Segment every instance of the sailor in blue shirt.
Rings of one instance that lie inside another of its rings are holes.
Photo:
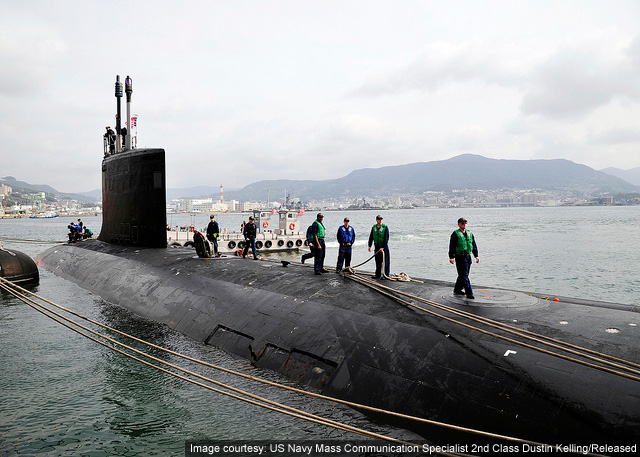
[[[336,273],[340,273],[343,267],[343,262],[346,269],[350,267],[352,252],[352,246],[355,242],[356,235],[355,234],[355,230],[349,224],[349,217],[344,217],[344,225],[339,228],[337,234],[337,238],[339,245],[338,258],[337,262]]]

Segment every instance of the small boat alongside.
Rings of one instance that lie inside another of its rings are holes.
[[[255,210],[251,214],[257,227],[256,244],[256,250],[261,252],[296,250],[309,245],[304,232],[300,231],[299,212],[294,210],[281,209],[275,213]],[[244,248],[245,238],[241,231],[236,232],[223,229],[218,238],[218,249],[220,253],[230,253]],[[192,226],[176,227],[167,231],[167,245],[172,246],[194,246],[194,234],[198,231]]]
[[[30,216],[31,219],[41,219],[56,218],[59,216],[56,214],[51,212],[47,212],[45,213],[41,213]]]

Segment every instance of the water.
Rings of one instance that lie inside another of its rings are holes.
[[[353,439],[352,435],[239,403],[141,365],[70,331],[5,293],[0,295],[0,455],[84,455],[91,456],[182,455],[186,439]],[[632,256],[640,234],[640,212],[638,207],[447,209],[339,212],[324,212],[328,234],[326,265],[334,266],[338,243],[331,240],[346,214],[357,232],[353,263],[364,261],[370,256],[365,245],[376,214],[381,212],[390,228],[391,273],[405,272],[412,276],[453,281],[457,273],[447,258],[448,240],[459,216],[465,216],[476,237],[481,261],[471,267],[471,284],[540,292],[552,296],[570,296],[638,305],[640,285],[640,267]],[[281,382],[287,382],[272,373],[262,371],[215,348],[207,347],[160,325],[140,319],[69,282],[41,269],[41,281],[35,292],[105,324],[182,353],[220,365]],[[198,372],[299,408],[385,434],[400,436],[403,432],[375,424],[350,409],[288,392],[281,392],[199,367]],[[34,257],[64,237],[70,218],[0,220],[0,244],[22,251]],[[237,230],[244,216],[223,214],[216,217],[222,228]],[[192,222],[190,215],[167,215],[170,225],[184,225]],[[96,234],[100,229],[101,217],[82,218]],[[191,365],[170,355],[157,355],[167,361],[192,369]],[[208,215],[199,215],[194,219],[198,228],[206,227]],[[315,219],[315,213],[306,213],[301,222],[304,228]],[[280,254],[286,258],[299,259],[299,254]],[[18,242],[25,239],[40,241]]]
[[[480,263],[472,265],[470,277],[473,285],[537,292],[552,296],[565,296],[637,305],[640,297],[640,266],[632,259],[640,234],[640,207],[635,206],[619,207],[484,208],[403,210],[379,211],[324,212],[324,223],[327,230],[327,253],[325,262],[326,266],[335,266],[338,246],[334,236],[346,215],[357,232],[352,264],[358,264],[368,259],[371,255],[367,250],[368,237],[376,215],[381,213],[390,230],[391,273],[407,272],[410,276],[450,281],[455,281],[456,269],[448,260],[448,245],[451,232],[457,228],[457,219],[462,216],[469,220],[468,227],[475,235],[479,250]],[[238,231],[244,216],[235,215],[218,215],[216,219],[222,228]],[[193,218],[188,215],[168,215],[169,225],[188,225]],[[316,212],[306,212],[300,222],[304,231],[316,217]],[[208,215],[202,214],[195,217],[195,227],[202,229],[208,224]],[[299,254],[276,254],[281,257],[299,261]],[[362,268],[374,269],[372,261]]]

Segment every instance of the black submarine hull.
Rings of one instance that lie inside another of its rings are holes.
[[[199,259],[191,249],[139,249],[91,240],[75,245],[61,245],[44,252],[39,265],[143,317],[168,325],[196,340],[219,347],[333,397],[447,423],[550,444],[567,443],[636,444],[640,439],[640,382],[511,343],[406,306],[337,274],[318,276],[301,266],[229,258]],[[393,283],[396,288],[433,301],[640,364],[638,307],[565,299],[558,304],[515,291],[476,288],[475,303],[452,295],[452,284],[427,280],[423,283]],[[436,443],[479,443],[482,437],[386,416],[373,417],[417,432]]]
[[[102,164],[103,200],[103,224],[99,239],[51,248],[41,258],[39,265],[145,318],[160,322],[206,344],[214,345],[333,397],[423,418],[549,444],[564,443],[636,444],[640,439],[640,381],[545,353],[534,345],[526,347],[477,330],[444,316],[413,309],[362,285],[335,274],[317,276],[300,266],[228,258],[202,259],[191,249],[166,249],[166,197],[164,149],[127,150],[106,156]],[[640,364],[637,307],[563,299],[559,304],[514,291],[477,288],[473,303],[452,295],[452,284],[427,280],[423,283],[393,283],[397,288],[423,298],[584,347]],[[479,443],[481,436],[380,414],[373,417],[416,431],[435,443]]]

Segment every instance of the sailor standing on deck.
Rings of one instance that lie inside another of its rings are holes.
[[[376,218],[376,224],[372,227],[368,243],[369,248],[368,249],[371,253],[371,246],[374,245],[376,268],[375,274],[372,278],[377,279],[381,278],[383,255],[384,253],[385,275],[390,277],[390,256],[388,247],[389,235],[389,230],[387,226],[382,223],[383,217],[379,214]]]
[[[210,221],[207,228],[206,234],[207,238],[213,245],[214,249],[214,253],[217,258],[221,255],[218,252],[218,246],[217,239],[219,235],[219,228],[218,224],[215,220],[214,215],[210,215]]]
[[[323,214],[318,212],[316,221],[313,222],[311,234],[312,234],[314,242],[314,253],[315,257],[314,262],[314,271],[317,276],[329,270],[324,268],[325,249],[325,228],[323,224]]]
[[[452,233],[449,246],[449,257],[451,265],[455,262],[458,274],[453,293],[456,295],[466,295],[468,299],[474,299],[473,291],[469,279],[469,271],[472,263],[471,254],[475,257],[477,263],[479,262],[478,251],[474,236],[470,231],[466,229],[467,220],[464,218],[458,218],[458,225],[459,228]]]
[[[344,217],[344,225],[339,228],[337,234],[337,240],[339,244],[338,258],[337,262],[336,273],[340,273],[343,267],[343,262],[346,269],[350,267],[352,252],[352,246],[355,242],[356,235],[355,234],[355,230],[349,224],[349,217]]]
[[[115,145],[116,135],[114,131],[109,127],[111,126],[107,126],[106,129],[106,133],[104,134],[104,138],[106,139],[109,149],[109,155],[114,154],[115,152]]]
[[[248,223],[244,227],[243,232],[245,239],[245,244],[242,257],[245,258],[248,251],[249,245],[251,245],[253,254],[254,260],[257,260],[256,247],[256,239],[257,229],[254,220],[253,216],[251,216]]]

